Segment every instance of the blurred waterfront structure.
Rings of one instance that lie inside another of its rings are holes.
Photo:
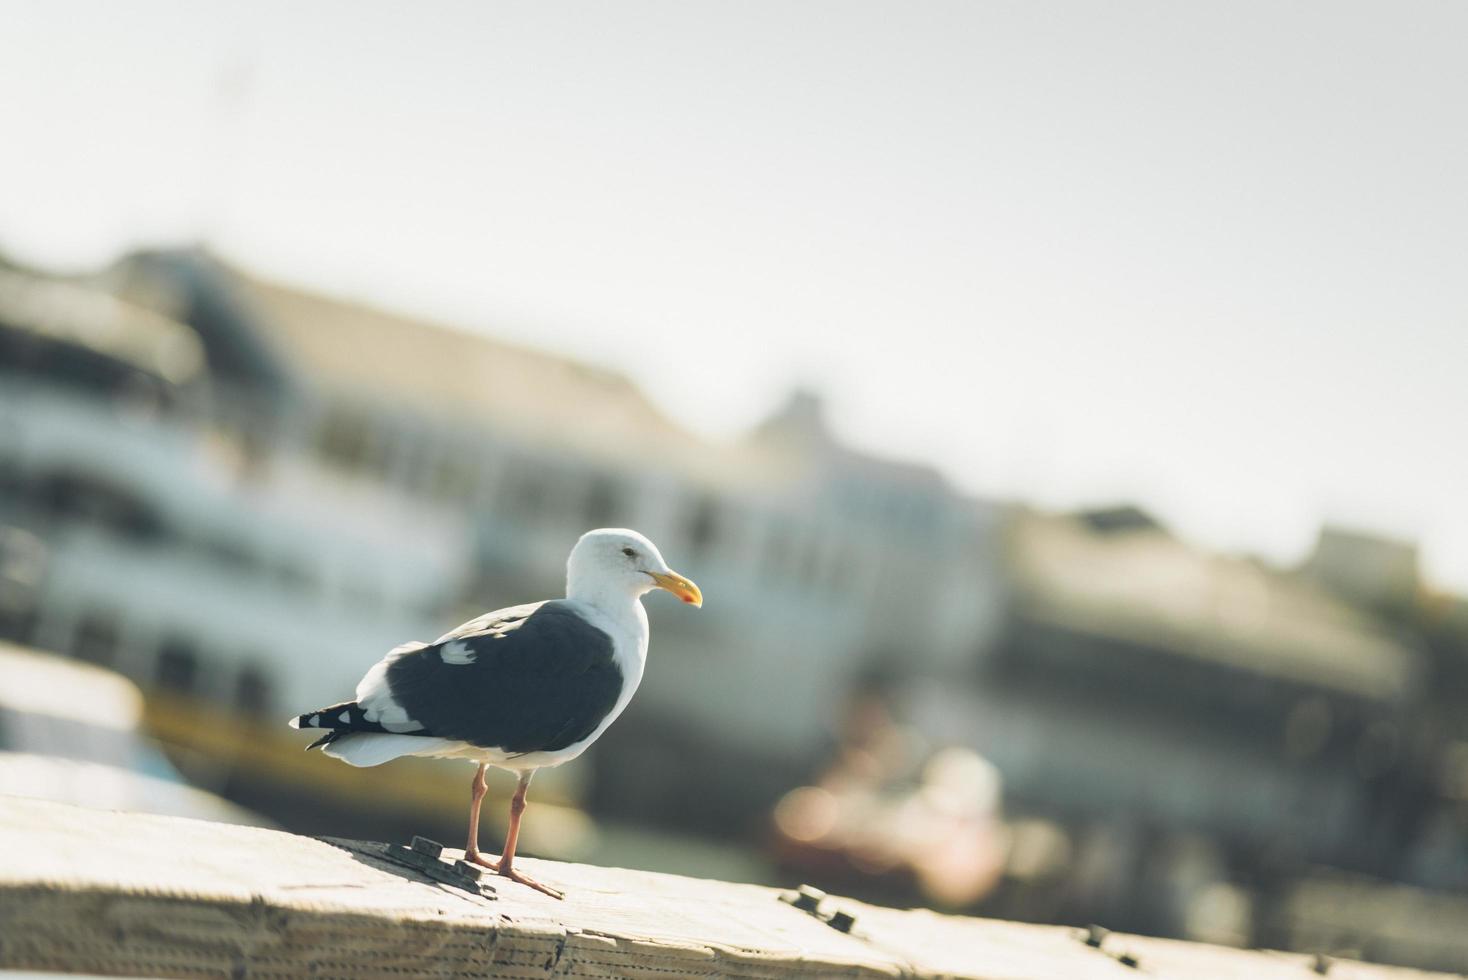
[[[698,617],[666,617],[654,598],[658,664],[639,692],[640,715],[618,724],[619,749],[600,753],[591,803],[631,819],[672,819],[709,831],[746,830],[764,818],[770,801],[820,759],[830,720],[853,680],[881,659],[960,659],[991,610],[973,600],[974,586],[991,580],[996,509],[951,493],[935,472],[852,454],[830,439],[813,398],[802,394],[745,441],[728,447],[702,444],[662,417],[626,379],[584,365],[254,279],[192,251],[134,254],[91,283],[60,283],[11,274],[6,385],[10,523],[48,541],[44,589],[17,636],[113,666],[166,694],[203,697],[272,720],[300,705],[348,692],[369,660],[406,636],[432,636],[478,610],[560,592],[566,548],[589,526],[634,525],[691,568],[714,599]],[[67,361],[101,357],[76,323],[107,320],[113,333],[170,332],[184,351],[171,375],[159,358],[116,367],[117,378],[97,380]],[[164,394],[140,409],[132,392],[142,377]]]
[[[1048,893],[1041,917],[1073,918],[1085,910],[1105,909],[1102,919],[1234,942],[1268,925],[1233,889],[1243,880],[1264,897],[1309,866],[1326,865],[1389,877],[1398,871],[1422,814],[1427,745],[1421,744],[1418,713],[1431,684],[1425,652],[1365,612],[1298,577],[1271,570],[1249,559],[1206,554],[1183,544],[1135,509],[1120,508],[1067,516],[1020,514],[1007,526],[1006,577],[1010,596],[1000,638],[965,667],[966,675],[914,686],[911,711],[939,741],[977,746],[1005,773],[1008,805],[1070,828],[1062,866],[1072,872],[1063,888]]]
[[[644,530],[709,596],[700,616],[673,616],[653,597],[654,664],[632,709],[581,765],[558,774],[560,801],[642,826],[749,841],[765,834],[771,811],[779,860],[852,879],[832,886],[880,897],[943,898],[998,914],[1244,943],[1364,945],[1402,961],[1425,944],[1331,932],[1331,903],[1390,882],[1467,893],[1468,605],[1423,588],[1412,546],[1327,527],[1305,566],[1289,572],[1191,547],[1130,506],[1059,516],[962,496],[932,470],[858,454],[831,436],[815,396],[801,392],[743,440],[719,446],[694,438],[664,416],[625,378],[598,368],[259,279],[195,251],[132,254],[95,278],[67,282],[18,270],[0,271],[0,610],[3,635],[121,671],[148,689],[155,724],[188,753],[233,766],[217,785],[296,828],[366,836],[371,808],[422,814],[435,797],[403,780],[321,764],[279,725],[291,711],[344,695],[372,660],[406,637],[429,639],[480,610],[559,593],[566,549],[585,528],[618,524]],[[1464,968],[1468,952],[1448,942],[1418,957],[1422,965]],[[332,805],[332,794],[354,793],[371,806]]]
[[[138,687],[113,672],[51,656],[28,652],[0,641],[0,785],[0,795],[16,795],[98,808],[162,814],[231,823],[269,825],[259,816],[188,784],[141,729],[144,702]]]

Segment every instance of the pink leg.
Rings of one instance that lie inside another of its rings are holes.
[[[471,801],[467,841],[465,849],[465,860],[493,869],[498,871],[498,864],[483,857],[477,846],[481,803],[487,789],[485,777],[486,765],[480,764],[471,785]]]
[[[564,897],[562,893],[537,882],[513,869],[513,863],[521,819],[526,806],[526,793],[533,774],[533,770],[521,774],[517,787],[511,802],[509,827],[502,855],[498,863],[497,870],[500,875],[540,891],[554,898],[560,899]]]

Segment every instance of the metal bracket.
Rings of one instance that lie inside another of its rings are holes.
[[[1140,962],[1137,956],[1129,952],[1114,953],[1104,948],[1105,941],[1110,934],[1110,930],[1098,925],[1093,924],[1086,927],[1084,935],[1076,936],[1089,947],[1093,948],[1112,958],[1124,966],[1136,969],[1140,969]]]
[[[451,863],[440,858],[444,845],[430,839],[414,836],[409,846],[388,843],[381,855],[384,860],[416,870],[439,882],[488,898],[497,898],[494,889],[480,880],[484,877],[485,869],[460,859]]]
[[[826,892],[804,883],[793,893],[781,893],[779,900],[809,914],[840,932],[850,934],[855,924],[855,916],[843,910],[837,910],[828,914],[823,914],[820,909],[820,905],[827,897]]]

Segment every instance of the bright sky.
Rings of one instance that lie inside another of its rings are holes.
[[[26,259],[85,267],[135,244],[204,240],[234,260],[274,276],[473,326],[625,370],[689,428],[721,438],[753,424],[796,382],[824,391],[840,434],[867,449],[936,463],[963,488],[1052,506],[1137,499],[1195,541],[1293,561],[1306,551],[1322,518],[1420,539],[1432,578],[1468,592],[1468,4],[1444,2],[876,2],[148,3],[0,2],[0,247]]]

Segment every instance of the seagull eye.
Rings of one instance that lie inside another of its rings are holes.
[[[630,558],[636,557],[636,553],[633,548],[627,547],[622,548],[622,554]]]

